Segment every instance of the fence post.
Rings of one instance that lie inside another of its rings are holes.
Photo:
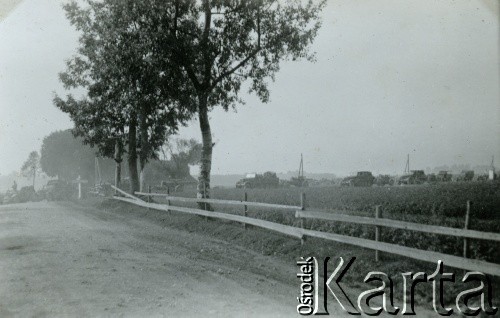
[[[149,192],[148,199],[148,203],[151,203],[151,192],[152,188],[151,190],[151,185],[148,185],[148,194]],[[148,206],[147,210],[149,211],[150,209]]]
[[[206,184],[207,183],[203,182],[203,199],[206,199]],[[205,201],[204,205],[204,209],[206,212],[207,208],[207,204]],[[205,219],[207,221],[209,221],[209,217],[206,216]]]
[[[306,208],[306,196],[304,192],[302,192],[301,195],[301,209],[303,212]],[[303,230],[305,227],[305,222],[304,218],[300,218],[300,226]],[[301,240],[301,245],[304,245],[305,241],[305,237],[306,236],[302,235]]]
[[[207,183],[203,182],[203,199],[206,199],[206,184]],[[204,210],[206,210],[207,206],[206,207],[206,203],[204,203]]]
[[[375,241],[378,242],[380,241],[380,226],[376,226],[375,229]],[[380,205],[376,205],[375,208],[375,218],[378,219],[381,217],[380,209]],[[375,259],[377,263],[380,259],[379,250],[375,250]]]
[[[248,215],[248,206],[246,205],[244,205],[244,216],[247,217]],[[246,191],[244,194],[244,201],[246,202],[248,199],[248,195]],[[243,223],[244,230],[245,229],[247,228],[246,223]]]
[[[170,187],[167,187],[167,202],[168,210],[170,213],[170,208],[171,202],[168,198],[169,195],[170,197]]]
[[[464,229],[467,230],[469,226],[470,218],[470,212],[471,202],[468,200],[467,199],[466,205],[466,209],[465,222]],[[463,257],[466,258],[468,257],[468,238],[464,238],[463,247]]]

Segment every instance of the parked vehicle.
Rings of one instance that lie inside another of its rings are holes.
[[[280,181],[275,172],[266,172],[263,174],[254,174],[256,173],[247,174],[246,177],[240,180],[236,184],[236,188],[276,188],[280,186]]]
[[[427,178],[424,171],[422,170],[413,170],[412,169],[411,174],[405,175],[399,178],[398,183],[400,185],[407,185],[422,184],[426,182]]]
[[[474,171],[472,170],[468,170],[470,171],[463,170],[459,176],[457,177],[457,181],[472,181],[474,178]]]
[[[452,179],[452,175],[447,171],[441,171],[437,174],[436,178],[438,182],[450,182]]]
[[[359,171],[361,172],[357,172],[357,175],[344,178],[341,183],[340,185],[343,186],[367,187],[371,187],[374,183],[375,178],[370,171]]]

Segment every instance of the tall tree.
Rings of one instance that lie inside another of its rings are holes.
[[[80,87],[85,88],[87,93],[83,99],[75,100],[70,94],[64,99],[57,96],[54,100],[57,107],[69,114],[75,124],[74,134],[83,137],[85,142],[97,147],[104,156],[113,156],[119,166],[123,149],[127,149],[128,164],[131,181],[131,193],[137,191],[143,184],[143,177],[139,178],[137,170],[137,159],[139,159],[141,175],[148,159],[155,156],[157,150],[163,143],[166,132],[175,133],[179,124],[189,119],[191,112],[181,105],[189,105],[190,94],[183,94],[171,99],[172,94],[181,90],[182,85],[171,86],[172,76],[166,76],[166,72],[158,72],[150,63],[152,53],[138,24],[148,17],[133,8],[133,4],[117,1],[88,1],[88,6],[82,9],[74,2],[64,6],[70,21],[81,34],[78,54],[67,62],[67,70],[59,75],[68,90]]]
[[[281,61],[303,59],[314,61],[314,54],[309,50],[320,26],[320,13],[327,1],[297,0],[282,1],[274,0],[143,0],[109,0],[95,1],[87,0],[88,7],[82,10],[74,2],[66,7],[72,23],[83,32],[80,53],[86,57],[70,71],[71,75],[92,74],[89,78],[101,85],[94,98],[108,92],[118,93],[119,99],[110,99],[117,103],[126,100],[138,114],[141,103],[132,97],[139,95],[158,98],[173,115],[173,126],[179,122],[179,115],[194,112],[198,117],[202,139],[202,152],[198,190],[199,197],[209,197],[213,142],[208,113],[217,105],[228,111],[243,102],[239,94],[244,83],[248,82],[249,92],[254,93],[264,102],[269,102],[268,84],[279,70]],[[76,83],[80,84],[81,77],[77,76]]]
[[[36,175],[40,173],[40,157],[37,151],[32,151],[29,155],[27,160],[24,163],[21,168],[21,173],[23,176],[32,178],[33,183],[33,187],[35,187],[35,183]]]
[[[79,175],[83,178],[89,180],[94,180],[95,176],[95,159],[98,154],[97,150],[88,145],[84,145],[82,137],[74,137],[70,130],[56,131],[50,134],[43,139],[40,155],[40,166],[44,173],[51,177],[58,177],[59,179],[68,181],[76,179]],[[112,178],[112,173],[113,161],[109,159],[100,160],[100,165],[103,176],[106,180]]]
[[[310,52],[310,47],[320,27],[320,13],[327,2],[323,0],[315,3],[311,1],[292,0],[283,2],[275,0],[246,0],[156,1],[147,1],[154,23],[144,26],[153,47],[152,51],[159,51],[161,59],[156,65],[162,65],[161,69],[177,68],[181,69],[197,99],[196,112],[198,116],[202,140],[202,151],[198,191],[199,197],[209,197],[211,167],[212,163],[212,136],[208,113],[217,105],[227,110],[243,102],[240,97],[241,88],[244,82],[249,81],[249,92],[257,95],[263,103],[269,101],[268,81],[273,80],[280,67],[280,62],[284,60],[297,60],[303,58],[313,62],[314,54]]]
[[[164,181],[177,182],[181,183],[192,180],[190,173],[190,165],[198,165],[201,157],[201,144],[197,141],[193,139],[177,139],[173,140],[169,139],[161,149],[159,155],[159,160],[153,160],[149,162],[145,170],[145,179],[152,184],[160,184]]]
[[[162,161],[165,166],[170,178],[177,179],[181,179],[190,176],[189,165],[195,165],[200,164],[202,144],[194,139],[177,139],[175,140],[168,140],[161,149],[164,160]]]

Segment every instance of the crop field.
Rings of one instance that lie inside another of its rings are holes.
[[[469,183],[468,182],[413,186],[373,187],[368,188],[344,187],[253,189],[219,188],[212,189],[211,197],[215,199],[242,200],[246,191],[249,201],[300,206],[300,196],[303,191],[306,195],[306,209],[328,211],[366,216],[374,216],[375,205],[381,205],[382,217],[411,222],[459,228],[464,227],[467,200],[471,201],[470,221],[469,229],[489,232],[500,233],[500,183]],[[297,255],[314,255],[318,257],[357,257],[357,267],[349,277],[352,282],[363,281],[366,268],[373,268],[388,273],[401,273],[411,271],[423,271],[431,274],[435,269],[435,264],[406,258],[382,252],[380,263],[374,260],[374,251],[344,244],[311,238],[303,246],[295,239],[263,230],[252,236],[241,230],[236,223],[232,231],[218,222],[206,222],[190,219],[189,223],[182,223],[181,227],[197,232],[202,231],[261,250],[266,255],[281,255],[292,261],[296,260]],[[434,251],[459,256],[463,256],[463,239],[454,237],[387,228],[381,228],[381,241],[428,251]],[[370,239],[375,239],[375,227],[371,226],[320,220],[306,220],[305,227],[311,229]],[[469,257],[499,264],[498,244],[490,241],[475,240],[469,239]],[[299,226],[299,222],[294,216],[294,211],[282,211],[249,207],[248,216],[285,224]],[[461,283],[445,288],[444,298],[446,303],[453,303],[456,295],[465,288]],[[418,286],[416,290],[417,303],[431,303],[432,290],[424,286]],[[243,215],[243,207],[238,207],[223,205],[213,205],[214,210]],[[403,280],[397,275],[391,274],[396,289],[403,289]],[[195,189],[175,194],[175,196],[196,197]],[[448,267],[447,271],[454,272],[457,277],[462,277],[463,271]],[[498,286],[499,280],[494,277],[493,284]],[[495,295],[495,303],[499,298]]]
[[[238,189],[218,188],[212,189],[212,198],[221,199],[242,200],[246,191],[250,201],[292,205],[300,205],[300,195],[303,191],[306,195],[307,208],[321,210],[341,210],[346,213],[373,217],[376,204],[381,206],[383,217],[398,220],[460,228],[464,227],[467,200],[471,200],[471,208],[469,229],[490,232],[500,233],[500,182],[485,183],[453,183],[413,186],[373,187],[368,188],[354,187],[292,188],[262,189]],[[459,238],[387,228],[383,228],[381,237],[382,241],[422,249],[461,256],[464,242]],[[375,228],[371,226],[316,220],[307,220],[306,224],[307,228],[365,238],[374,239]],[[470,240],[470,257],[500,263],[500,258],[495,243],[478,240]],[[273,211],[266,209],[254,209],[249,210],[249,216],[286,224],[298,224],[293,212]],[[215,205],[214,209],[235,213],[242,213],[242,208]],[[194,190],[176,194],[182,196],[195,197]]]

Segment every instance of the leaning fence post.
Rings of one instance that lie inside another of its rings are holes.
[[[304,211],[306,208],[306,196],[304,192],[302,192],[301,195],[301,211]],[[300,226],[303,230],[305,227],[305,221],[303,217],[301,217],[300,220]],[[301,245],[304,245],[305,241],[305,237],[306,236],[302,235],[301,240]]]
[[[465,222],[464,229],[467,230],[469,226],[470,218],[470,212],[471,202],[468,200],[467,199],[466,205],[466,209]],[[468,257],[468,238],[464,238],[463,247],[463,257],[466,258]]]
[[[248,206],[246,205],[244,205],[244,216],[247,217],[248,215]],[[248,196],[246,191],[244,194],[244,201],[246,202],[248,200]],[[247,228],[246,223],[243,223],[244,230],[245,229]]]
[[[380,241],[380,226],[377,225],[375,228],[375,241],[378,242]],[[375,219],[377,219],[377,220],[381,217],[380,210],[380,205],[376,205],[378,206],[375,206]],[[378,248],[376,251],[375,249],[375,258],[376,262],[378,262],[380,258],[379,252]]]

